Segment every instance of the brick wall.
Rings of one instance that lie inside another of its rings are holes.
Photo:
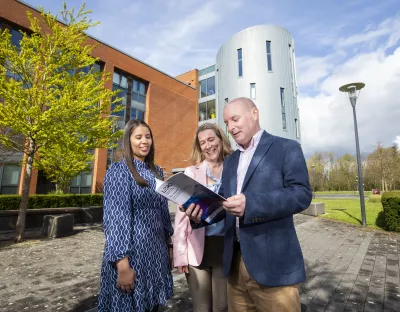
[[[149,83],[147,98],[145,120],[153,130],[156,147],[156,163],[170,171],[174,168],[187,166],[186,160],[189,155],[193,137],[197,128],[197,86],[198,80],[197,69],[179,76],[182,82],[130,56],[94,39],[89,38],[88,43],[100,43],[93,52],[93,55],[105,63],[105,71],[112,73],[115,68],[142,79]],[[4,19],[25,29],[29,29],[29,22],[26,15],[27,10],[32,12],[34,16],[40,17],[39,13],[28,6],[15,0],[0,0],[0,18]],[[107,151],[99,148],[95,153],[92,193],[100,190],[105,175]],[[36,185],[37,174],[35,172],[32,184]],[[108,82],[107,87],[112,88],[112,83]],[[187,85],[185,81],[190,81],[192,85]],[[36,187],[31,187],[32,194]],[[21,182],[25,174],[21,174]]]

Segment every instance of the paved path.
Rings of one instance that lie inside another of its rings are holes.
[[[308,280],[301,288],[302,311],[385,311],[392,312],[400,310],[400,282],[399,277],[400,235],[365,229],[333,221],[298,214],[295,218],[296,227],[303,250],[306,264]],[[0,312],[43,311],[64,311],[77,312],[90,310],[96,307],[100,263],[103,250],[104,239],[101,225],[76,227],[75,235],[61,239],[35,239],[35,231],[30,232],[31,239],[17,246],[10,245],[4,240],[9,236],[0,234]],[[163,311],[174,312],[191,312],[190,298],[183,275],[178,275],[174,272],[175,295]]]

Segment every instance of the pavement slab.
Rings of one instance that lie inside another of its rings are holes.
[[[307,274],[307,281],[300,287],[302,311],[400,311],[400,235],[376,230],[366,229],[326,219],[299,214],[294,217],[297,232],[304,255]],[[16,245],[12,243],[13,232],[0,232],[0,312],[43,311],[95,312],[96,308],[99,282],[99,275],[104,245],[103,229],[101,224],[75,226],[73,236],[55,239],[40,238],[40,229],[28,230],[26,242]],[[173,297],[161,311],[170,312],[192,312],[191,301],[185,277],[173,271],[175,292]],[[174,207],[170,208],[172,219]]]

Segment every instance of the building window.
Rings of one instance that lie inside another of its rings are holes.
[[[300,132],[298,120],[296,117],[295,122],[296,134],[296,138],[300,138]]]
[[[146,88],[145,83],[134,79],[133,81],[132,100],[136,101],[143,104],[146,104]]]
[[[291,81],[292,93],[295,94],[294,83],[293,69],[292,52],[291,46],[289,43],[289,55],[290,65],[290,69]]]
[[[294,96],[297,97],[298,91],[297,85],[296,70],[296,63],[295,52],[293,48],[292,53],[293,69],[293,73],[294,89],[295,89]]]
[[[103,72],[104,68],[104,63],[97,63],[97,62],[92,65],[89,65],[84,67],[80,69],[80,72],[82,72],[86,74],[88,74],[93,67],[93,69],[94,72]]]
[[[242,49],[238,49],[237,51],[238,59],[238,75],[239,77],[243,77],[243,73],[242,58]]]
[[[91,194],[92,186],[92,182],[93,176],[92,172],[81,172],[78,176],[71,180],[70,191],[73,194]]]
[[[215,94],[215,76],[212,76],[199,82],[199,98],[201,98]]]
[[[20,31],[16,29],[12,29],[11,32],[12,37],[11,35],[12,44],[16,47],[19,52],[21,51],[20,41],[22,40],[23,36],[21,32],[18,32]]]
[[[286,116],[285,101],[284,92],[284,88],[280,88],[281,105],[282,119],[282,124],[283,130],[285,130],[287,129],[286,120]]]
[[[132,96],[130,112],[130,119],[137,119],[144,120],[145,107],[146,101],[146,84],[143,82],[136,79],[133,80],[132,89]]]
[[[203,121],[213,119],[217,118],[216,117],[216,102],[215,100],[211,100],[209,101],[203,102],[199,104],[199,121]]]
[[[210,66],[201,70],[199,70],[198,75],[200,76],[205,75],[211,73],[215,71],[215,65],[211,65],[213,66]]]
[[[125,125],[125,120],[132,119],[139,119],[144,120],[146,104],[147,83],[136,78],[131,77],[122,73],[114,72],[113,77],[113,90],[120,90],[119,94],[116,96],[123,99],[118,103],[112,104],[112,109],[114,109],[118,104],[122,104],[124,106],[124,110],[115,113],[111,113],[115,116],[119,117],[118,126],[119,128],[123,129]],[[128,101],[130,101],[130,108],[128,102]],[[129,113],[127,109],[127,108],[129,108]]]
[[[228,104],[229,101],[228,98],[225,98],[225,105]]]
[[[250,98],[252,99],[256,99],[256,84],[254,83],[250,83]]]
[[[266,49],[267,61],[267,65],[268,71],[272,71],[272,65],[271,48],[271,41],[266,41]]]
[[[5,165],[0,167],[0,194],[16,194],[18,193],[18,189],[21,170],[21,168],[19,165],[7,164]]]
[[[113,77],[113,91],[119,90],[119,92],[116,98],[121,98],[121,102],[113,103],[111,107],[111,111],[115,109],[117,105],[123,105],[124,109],[120,111],[116,112],[113,112],[112,115],[120,117],[121,120],[118,123],[120,128],[124,128],[125,122],[126,107],[127,101],[128,86],[128,82],[127,77],[123,75],[116,72],[114,72]],[[115,98],[113,98],[114,102]]]

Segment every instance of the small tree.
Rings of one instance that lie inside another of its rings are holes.
[[[20,151],[25,153],[25,176],[22,188],[22,194],[16,229],[15,242],[23,241],[27,205],[32,168],[38,165],[38,156],[42,165],[48,166],[51,160],[46,161],[45,157],[50,157],[50,152],[57,152],[62,146],[76,150],[79,141],[83,144],[85,150],[98,147],[109,147],[110,142],[114,142],[120,133],[113,133],[112,127],[113,119],[103,117],[108,114],[111,100],[117,93],[105,88],[104,83],[111,77],[93,69],[97,60],[90,55],[95,46],[88,43],[85,31],[96,24],[86,18],[91,11],[87,11],[84,4],[77,14],[67,9],[65,2],[61,13],[64,25],[57,21],[57,17],[47,13],[41,8],[41,20],[28,13],[32,34],[24,34],[20,44],[20,49],[12,45],[10,33],[6,30],[0,31],[0,100],[0,127],[8,127],[12,133],[22,135],[26,140],[25,146],[20,146]],[[9,135],[0,134],[0,141],[4,146],[18,148]],[[88,159],[83,157],[84,162]]]
[[[40,154],[40,157],[37,161],[37,167],[45,173],[47,178],[55,184],[57,193],[65,193],[70,185],[72,179],[76,177],[79,173],[90,169],[90,163],[94,158],[91,152],[86,149],[84,144],[80,144],[79,142],[71,142],[68,144],[55,144],[49,149],[43,149]]]

